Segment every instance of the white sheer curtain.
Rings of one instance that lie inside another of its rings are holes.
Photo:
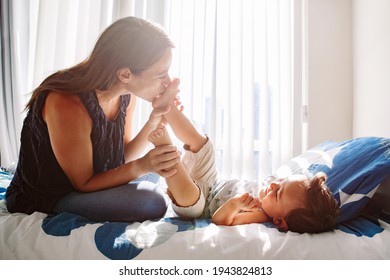
[[[30,96],[31,91],[42,82],[45,77],[58,70],[71,66],[85,59],[89,54],[101,31],[118,18],[133,14],[139,14],[142,18],[145,13],[145,1],[107,0],[1,0],[1,57],[0,118],[0,158],[2,167],[14,166],[18,158],[20,133],[23,120],[25,116],[24,107]]]
[[[19,148],[19,142],[23,107],[24,105],[21,96],[26,92],[27,88],[25,81],[22,77],[27,76],[26,64],[28,53],[24,46],[28,44],[28,23],[24,18],[28,18],[29,4],[19,0],[11,1],[1,0],[0,33],[0,130],[0,153],[1,163],[3,167],[7,167],[14,168],[15,163]]]
[[[293,82],[292,78],[293,46],[293,2],[289,0],[206,0],[167,0],[166,5],[166,27],[177,46],[177,51],[172,71],[181,78],[181,98],[187,108],[186,112],[213,141],[216,147],[218,167],[222,177],[229,178],[260,179],[269,174],[293,155]]]
[[[39,84],[48,74],[79,62],[88,55],[101,31],[116,19],[130,15],[141,17],[162,24],[176,45],[173,58],[171,75],[181,77],[181,97],[185,106],[185,112],[203,132],[208,134],[216,146],[218,167],[221,176],[227,178],[260,179],[272,172],[272,170],[291,157],[293,152],[293,82],[292,78],[293,46],[293,1],[289,0],[107,0],[30,0],[28,10],[28,43],[21,46],[28,55],[26,61],[28,71],[22,73],[20,83],[27,85],[23,90],[11,93],[19,99],[18,104],[25,104],[29,96],[25,95]],[[137,111],[135,130],[139,129],[145,121],[150,111],[150,105],[140,101]],[[2,166],[10,161],[16,161],[15,147],[10,158],[4,159],[4,151],[10,149],[1,145]],[[20,132],[23,115],[15,116],[15,131]],[[27,0],[17,0],[13,2],[24,2]]]

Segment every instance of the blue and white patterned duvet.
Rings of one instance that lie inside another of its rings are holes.
[[[216,226],[207,219],[182,219],[168,216],[162,219],[137,223],[94,223],[80,216],[64,213],[54,216],[36,212],[31,215],[19,213],[11,214],[7,212],[5,201],[0,196],[0,259],[390,259],[390,225],[379,218],[358,215],[358,211],[365,206],[381,181],[390,173],[389,152],[389,139],[381,138],[361,138],[343,142],[325,142],[295,158],[275,172],[275,176],[285,176],[292,173],[325,171],[329,177],[327,183],[341,204],[342,215],[339,225],[335,231],[318,234],[301,234],[290,232],[281,232],[270,223],[243,225],[231,227]],[[12,174],[0,172],[0,195],[3,196]]]

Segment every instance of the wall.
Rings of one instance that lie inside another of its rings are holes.
[[[308,89],[308,134],[307,138],[309,148],[327,139],[340,141],[355,137],[370,136],[390,137],[390,4],[389,0],[306,0],[307,6],[307,29],[308,67],[307,71]]]
[[[353,137],[368,136],[377,136],[390,137],[390,15],[390,1],[386,0],[353,0],[353,7],[353,82],[354,94]]]
[[[307,146],[309,148],[327,139],[338,141],[349,139],[352,137],[353,129],[353,106],[352,53],[352,0],[307,0],[307,25],[308,71],[307,75],[308,83],[308,141]]]

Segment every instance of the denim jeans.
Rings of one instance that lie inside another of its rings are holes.
[[[136,180],[124,185],[105,190],[87,193],[75,192],[71,192],[60,199],[55,206],[55,213],[66,212],[76,214],[84,217],[92,221],[101,222],[109,221],[116,222],[132,222],[137,221],[141,222],[150,219],[155,219],[163,217],[167,209],[167,202],[165,193],[156,184],[159,177],[155,174],[149,174]]]

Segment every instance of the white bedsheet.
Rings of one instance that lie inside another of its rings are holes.
[[[227,227],[214,225],[208,220],[186,220],[175,218],[167,218],[156,221],[129,224],[123,223],[91,223],[80,217],[69,214],[48,218],[46,214],[36,213],[31,215],[21,214],[11,214],[6,211],[3,199],[0,203],[0,259],[126,259],[267,259],[271,260],[278,259],[348,259],[352,260],[363,259],[390,259],[390,225],[381,221],[379,226],[373,225],[374,230],[367,230],[365,235],[359,236],[344,229],[337,229],[332,232],[317,234],[301,234],[290,232],[281,232],[268,224],[255,224]]]

